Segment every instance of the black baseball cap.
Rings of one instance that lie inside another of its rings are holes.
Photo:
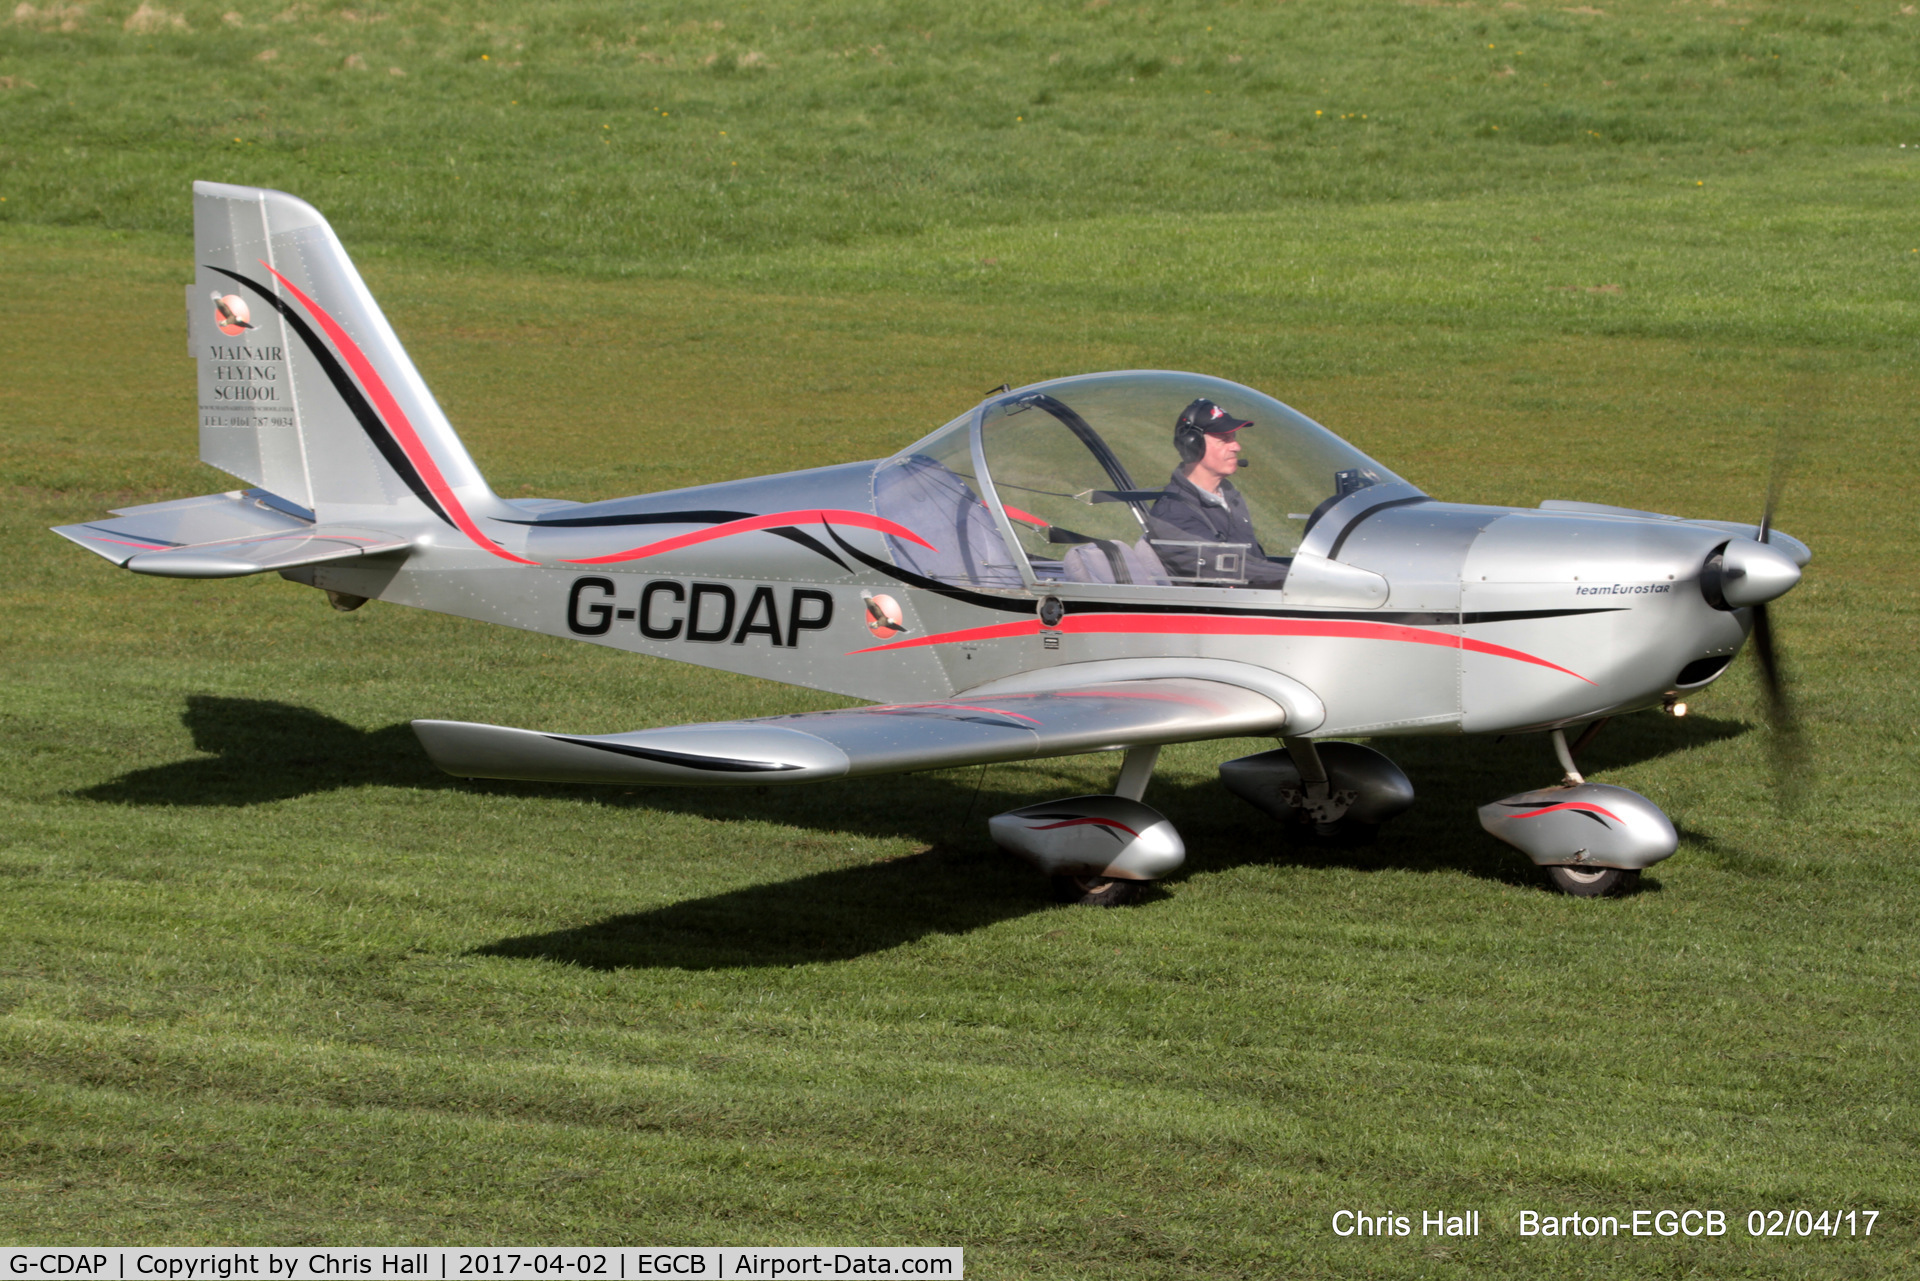
[[[1202,397],[1191,402],[1181,414],[1177,426],[1182,428],[1191,427],[1208,434],[1225,435],[1251,424],[1251,420],[1236,418],[1209,399]]]

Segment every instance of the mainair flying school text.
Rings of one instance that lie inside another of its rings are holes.
[[[283,380],[285,356],[283,348],[278,346],[254,347],[243,345],[211,344],[208,350],[213,363],[214,399],[226,402],[281,402],[279,385]]]

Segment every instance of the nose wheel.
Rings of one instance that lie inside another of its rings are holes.
[[[1641,873],[1636,869],[1585,867],[1554,865],[1546,868],[1550,882],[1560,891],[1574,897],[1591,898],[1615,897],[1630,894],[1638,889]]]
[[[1142,897],[1148,882],[1096,876],[1061,875],[1051,878],[1055,901],[1065,904],[1092,907],[1117,907],[1135,903]]]
[[[1586,783],[1576,764],[1562,730],[1551,732],[1552,745],[1565,773],[1560,785],[1523,793],[1480,807],[1479,818],[1486,831],[1522,851],[1544,870],[1552,887],[1573,897],[1602,898],[1630,894],[1638,888],[1643,869],[1672,855],[1679,841],[1670,819],[1650,800],[1623,787]],[[1595,724],[1580,741],[1592,738]]]

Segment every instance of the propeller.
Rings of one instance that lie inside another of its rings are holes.
[[[1752,629],[1750,637],[1768,707],[1772,761],[1777,796],[1793,807],[1802,799],[1807,778],[1808,753],[1794,701],[1790,695],[1769,611],[1770,603],[1765,601],[1751,606]],[[1788,424],[1783,421],[1777,436],[1757,538],[1759,544],[1771,546],[1774,515],[1784,478],[1791,462]]]

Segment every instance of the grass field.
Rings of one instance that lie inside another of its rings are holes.
[[[0,734],[0,1238],[12,1242],[960,1243],[975,1277],[1901,1277],[1920,1271],[1916,771],[1920,280],[1920,19],[1897,4],[1082,4],[247,6],[24,5],[0,22],[0,590]],[[181,312],[193,177],[285,187],[326,211],[498,491],[589,499],[884,454],[1006,383],[1101,367],[1185,367],[1244,380],[1302,407],[1440,498],[1530,505],[1555,496],[1752,519],[1781,425],[1796,443],[1779,521],[1817,551],[1806,581],[1777,608],[1813,772],[1784,804],[1747,659],[1680,719],[1621,720],[1591,748],[1592,776],[1644,791],[1676,817],[1683,846],[1630,900],[1565,900],[1473,821],[1477,804],[1555,776],[1540,738],[1385,742],[1422,797],[1369,851],[1294,850],[1215,782],[1214,764],[1258,742],[1171,748],[1149,796],[1188,837],[1189,868],[1135,910],[1053,909],[1038,878],[986,843],[986,815],[1109,784],[1112,756],[726,795],[455,782],[429,767],[404,722],[428,715],[594,731],[832,705],[825,696],[378,605],[347,616],[278,578],[191,584],[121,575],[44,528],[232,483],[196,461]],[[1721,1208],[1727,1237],[1553,1241],[1517,1236],[1518,1214]],[[1481,1210],[1478,1240],[1336,1238],[1335,1210]],[[1750,1239],[1749,1209],[1881,1210],[1872,1239]]]

